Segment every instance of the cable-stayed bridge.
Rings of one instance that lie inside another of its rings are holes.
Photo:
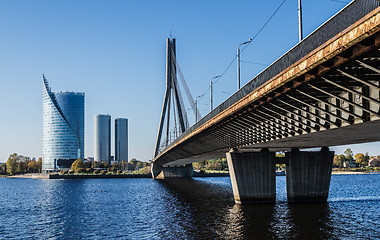
[[[329,146],[380,141],[380,13],[379,0],[358,0],[352,2],[294,47],[207,115],[190,127],[181,103],[178,84],[176,79],[175,40],[168,40],[168,57],[167,86],[153,163],[152,172],[154,178],[179,177],[191,176],[192,169],[190,163],[198,161],[227,156],[234,195],[236,202],[256,202],[275,201],[275,163],[287,163],[287,184],[289,201],[326,201],[329,189],[332,161],[334,153],[328,150]],[[179,127],[178,136],[169,141],[169,118],[170,98],[176,106],[176,123]],[[311,152],[299,151],[300,148],[322,147],[321,151]],[[275,157],[275,151],[288,151],[282,160]],[[167,129],[165,141],[161,138],[166,115]],[[190,94],[189,99],[194,102]]]

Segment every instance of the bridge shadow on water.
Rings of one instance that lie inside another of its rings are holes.
[[[178,179],[160,180],[159,184],[165,188],[167,192],[175,197],[182,212],[177,214],[178,220],[184,220],[187,222],[186,227],[186,235],[188,239],[327,239],[332,238],[334,232],[329,204],[289,204],[284,200],[277,200],[276,204],[240,205],[235,205],[231,187],[229,182],[224,182],[227,178],[213,178],[212,180],[194,179]]]

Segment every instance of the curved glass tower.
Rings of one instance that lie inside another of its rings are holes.
[[[62,92],[56,93],[52,92],[44,75],[43,78],[43,99],[42,122],[42,169],[44,172],[53,171],[64,168],[68,168],[71,166],[72,162],[79,158],[83,160],[84,156],[84,93],[72,92]]]

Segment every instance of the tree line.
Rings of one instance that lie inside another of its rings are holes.
[[[151,165],[147,162],[140,161],[134,158],[129,161],[128,162],[124,160],[120,162],[113,162],[111,165],[106,162],[90,161],[86,161],[84,162],[80,159],[76,159],[71,166],[70,171],[61,171],[61,173],[97,173],[105,173],[109,172],[118,173],[116,172],[121,173],[125,171],[135,171],[140,169],[145,168],[150,166]]]
[[[196,170],[200,170],[205,171],[205,170],[228,171],[228,166],[227,159],[225,158],[221,158],[219,159],[215,159],[197,162],[194,162],[193,164],[193,168]]]
[[[1,165],[0,170],[1,174],[5,174],[14,175],[20,173],[40,173],[42,169],[42,158],[40,158],[36,161],[33,157],[33,160],[32,158],[21,155],[16,154],[18,153],[14,153],[9,156],[9,157],[5,165]]]
[[[335,155],[333,161],[333,167],[341,168],[346,167],[357,167],[357,166],[361,167],[368,166],[368,163],[371,157],[367,154],[369,153],[362,154],[364,153],[358,153],[354,155],[353,151],[349,148],[347,148],[344,152],[344,153],[339,155]]]

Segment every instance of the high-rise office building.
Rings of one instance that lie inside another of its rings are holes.
[[[124,118],[119,118],[115,119],[115,161],[124,161],[122,160],[128,161],[128,119]]]
[[[54,93],[49,86],[47,79],[43,75],[43,96],[42,119],[42,169],[44,172],[55,171],[59,169],[70,168],[72,162],[79,158],[84,159],[84,120],[85,98],[84,93],[78,92],[64,92]]]
[[[100,115],[95,115],[94,120],[94,159],[95,161],[104,162],[110,163],[111,149],[111,117],[110,115],[98,114]]]

